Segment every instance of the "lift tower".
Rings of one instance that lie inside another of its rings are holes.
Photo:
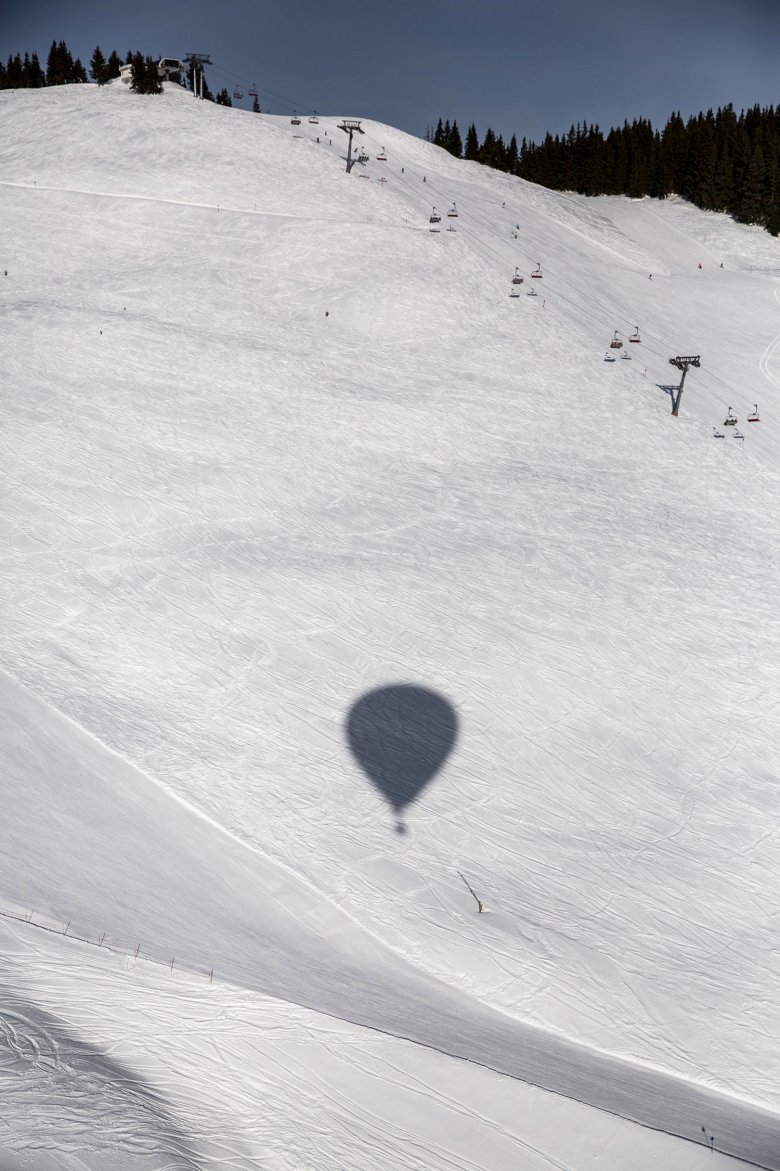
[[[352,148],[352,141],[353,133],[365,134],[362,128],[359,120],[344,119],[341,123],[338,124],[338,128],[347,133],[349,137],[346,171],[350,173],[353,165]]]
[[[203,66],[206,64],[212,64],[210,55],[191,51],[186,54],[184,59],[186,64],[192,69],[192,74],[193,82],[192,87],[194,98],[203,97],[203,83],[204,73]],[[198,80],[200,80],[200,93],[199,91]],[[200,75],[197,73],[200,69]]]
[[[696,356],[679,356],[669,359],[669,363],[681,370],[682,374],[679,386],[676,390],[676,394],[673,398],[672,415],[677,417],[681,398],[686,375],[689,367],[699,368],[700,364],[700,356]]]

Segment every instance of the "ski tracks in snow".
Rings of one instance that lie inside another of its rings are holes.
[[[780,333],[779,333],[768,345],[758,362],[759,370],[770,383],[775,387],[780,388],[780,377],[773,373],[770,366],[776,351],[780,345]],[[780,288],[774,289],[774,298],[780,305]]]

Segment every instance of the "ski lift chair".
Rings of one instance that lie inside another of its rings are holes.
[[[616,360],[614,356],[610,352],[605,352],[604,362],[610,363],[614,363]]]
[[[523,276],[519,272],[519,268],[516,268],[514,275],[512,279],[512,283],[518,285],[522,284],[524,280]]]
[[[535,279],[542,279],[543,275],[542,272],[541,265],[538,265],[536,269],[531,273],[531,277]]]
[[[610,349],[622,349],[623,343],[619,336],[618,331],[615,331],[614,336],[610,344]]]
[[[729,405],[727,416],[724,422],[723,426],[736,426],[738,420],[736,416]]]
[[[451,218],[458,218],[458,212],[454,203],[453,202],[452,208],[448,211],[447,215]]]
[[[747,417],[747,422],[760,422],[760,419],[758,411],[757,404],[754,404],[754,410]]]
[[[295,112],[291,118],[291,124],[296,126],[301,125],[301,119]]]
[[[437,212],[435,207],[433,207],[429,222],[432,224],[436,224],[441,221],[441,217]]]
[[[638,326],[637,325],[635,332],[629,336],[629,342],[635,344],[641,343],[641,339]]]

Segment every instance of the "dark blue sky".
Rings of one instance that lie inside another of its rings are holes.
[[[662,126],[671,110],[680,109],[684,116],[731,102],[737,107],[780,104],[780,0],[648,0],[644,3],[601,0],[428,0],[424,5],[407,0],[331,0],[69,0],[0,0],[0,56],[36,49],[44,65],[51,39],[62,39],[87,65],[95,44],[124,56],[128,49],[177,56],[191,49],[210,53],[215,67],[206,73],[213,91],[237,79],[258,84],[262,109],[272,112],[305,111],[375,118],[419,135],[440,116],[457,120],[462,131],[474,120],[481,138],[489,124],[498,133],[539,140],[547,130],[564,132],[577,121],[597,122],[603,129],[641,115]]]

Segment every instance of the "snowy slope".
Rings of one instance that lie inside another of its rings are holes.
[[[86,936],[227,980],[259,1007],[269,995],[346,1023],[359,1048],[362,1026],[427,1046],[422,1063],[462,1056],[482,1064],[486,1088],[505,1073],[700,1142],[705,1121],[726,1151],[778,1167],[778,841],[776,511],[780,353],[778,241],[676,201],[585,200],[546,191],[457,160],[396,130],[364,122],[369,162],[347,177],[335,118],[311,126],[209,106],[171,89],[160,99],[133,97],[117,87],[0,93],[3,351],[0,355],[4,452],[1,786],[9,813],[0,830],[0,904]],[[394,813],[349,748],[349,711],[375,689],[402,683],[432,690],[453,708],[458,739],[419,800]],[[135,1020],[141,968],[114,988],[109,962],[54,940],[55,962],[106,986]],[[512,1166],[511,1156],[479,1138],[473,1157],[383,1153],[387,1166]],[[701,353],[688,378],[679,419],[669,417],[669,356]],[[21,960],[9,986],[52,1014],[60,992],[42,974],[25,990]],[[630,362],[602,362],[611,335],[640,325]],[[746,439],[711,438],[731,405]],[[111,1022],[78,1033],[90,1050],[111,1044]],[[333,1166],[365,1166],[365,1149],[347,1142]],[[258,1138],[248,1126],[231,1159],[256,1158]],[[188,1122],[186,1144],[209,1166],[208,1141]],[[428,215],[455,202],[460,214],[430,233]],[[618,1124],[599,1121],[598,1142],[621,1142]],[[588,1143],[550,1156],[583,1166]],[[31,927],[14,925],[14,947],[27,957]],[[481,917],[457,872],[463,871],[489,910]],[[526,275],[518,300],[507,296],[515,265]],[[309,1062],[328,1078],[327,1044]],[[265,1057],[236,1068],[268,1076]],[[685,1144],[664,1159],[703,1157]],[[762,423],[744,421],[757,401]]]

